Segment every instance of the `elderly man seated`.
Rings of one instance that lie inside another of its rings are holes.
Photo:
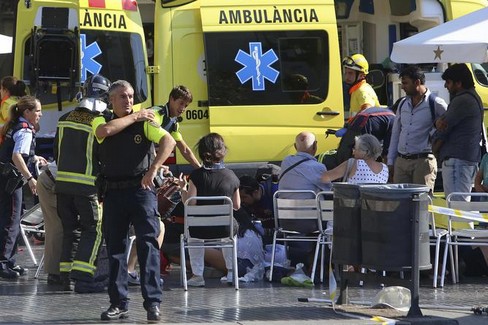
[[[296,154],[285,157],[281,165],[281,173],[279,176],[279,190],[309,190],[317,192],[331,189],[331,184],[322,182],[321,176],[326,170],[325,165],[321,163],[314,157],[317,151],[317,143],[315,135],[312,133],[307,131],[303,131],[296,136],[294,145],[297,152]]]

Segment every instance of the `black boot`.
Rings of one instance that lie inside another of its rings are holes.
[[[47,281],[48,285],[62,285],[62,282],[59,274],[48,274]]]
[[[64,291],[73,291],[73,286],[72,282],[70,278],[70,273],[68,272],[61,272],[60,274],[60,278],[63,292]]]
[[[147,311],[147,320],[150,321],[158,321],[161,319],[160,315],[160,311],[158,306],[151,306]]]

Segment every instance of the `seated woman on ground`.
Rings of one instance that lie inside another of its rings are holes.
[[[180,185],[183,203],[190,197],[197,196],[226,196],[232,199],[234,211],[240,209],[239,180],[232,170],[226,168],[223,161],[227,151],[223,138],[218,133],[210,133],[199,140],[197,145],[199,156],[203,164],[201,168],[193,170],[189,178],[188,191],[185,190],[187,186],[186,179],[180,176]],[[187,282],[188,286],[201,287],[205,286],[205,281],[203,277],[204,265],[204,256],[205,252],[203,248],[194,248],[189,250],[190,262],[193,275]],[[224,257],[227,270],[227,282],[233,282],[232,261],[232,248],[222,248],[222,253]],[[206,229],[201,238],[216,237],[220,236],[220,229],[212,229],[212,227],[204,227],[211,229]]]
[[[381,144],[377,138],[370,134],[364,134],[355,138],[355,145],[353,149],[353,162],[347,175],[347,182],[352,184],[369,183],[387,183],[389,174],[388,173],[388,169],[386,165],[377,161],[378,157],[381,155],[382,149]],[[348,161],[345,161],[333,169],[323,173],[322,178],[322,182],[329,182],[342,179],[347,171]]]

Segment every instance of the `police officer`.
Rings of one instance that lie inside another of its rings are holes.
[[[28,169],[28,165],[37,161],[42,165],[46,164],[45,158],[35,156],[35,127],[42,115],[40,101],[32,96],[22,96],[17,103],[10,106],[10,113],[7,122],[0,131],[0,256],[0,278],[14,279],[25,273],[25,269],[15,264],[15,257],[17,240],[20,230],[20,225],[22,205],[22,191],[23,179],[27,182],[32,193],[36,195],[36,181]]]
[[[110,84],[109,80],[100,75],[96,74],[87,79],[84,84],[84,96],[77,108],[59,118],[54,147],[54,155],[58,168],[56,181],[57,209],[63,225],[63,246],[60,261],[60,276],[63,286],[63,290],[70,291],[71,287],[70,278],[75,280],[75,291],[85,291],[93,279],[96,268],[96,262],[102,240],[101,215],[95,184],[95,179],[99,172],[98,151],[98,144],[92,131],[92,121],[108,108],[102,97],[107,94]],[[78,246],[73,245],[79,241]]]
[[[193,99],[192,95],[189,89],[182,85],[180,85],[173,88],[169,95],[168,102],[163,107],[159,107],[158,113],[161,117],[162,121],[161,125],[165,130],[169,132],[176,142],[176,146],[184,158],[195,168],[200,168],[200,163],[195,156],[191,149],[184,140],[179,130],[179,121],[181,120],[181,116]]]
[[[110,299],[110,307],[100,315],[102,320],[112,320],[128,317],[128,277],[126,255],[129,225],[133,224],[135,231],[137,252],[140,268],[142,293],[148,321],[156,321],[160,319],[159,307],[162,295],[160,283],[160,264],[159,245],[157,240],[160,230],[159,219],[157,213],[157,202],[153,180],[161,166],[171,153],[175,145],[174,139],[160,126],[161,122],[152,109],[132,112],[134,91],[128,81],[120,80],[113,83],[109,92],[109,99],[113,109],[113,114],[107,121],[102,117],[98,117],[93,124],[93,129],[101,144],[100,156],[102,177],[104,181],[104,231],[108,251],[110,275],[108,292]],[[159,143],[159,149],[155,158],[151,155],[153,143]]]

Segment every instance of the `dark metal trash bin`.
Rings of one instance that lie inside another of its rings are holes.
[[[388,184],[386,185],[360,185],[361,212],[362,265],[370,268],[391,271],[411,270],[412,266],[412,245],[413,223],[417,218],[419,221],[419,270],[431,269],[429,242],[428,196],[429,188],[425,186],[414,184]],[[418,212],[418,218],[415,217]]]
[[[352,265],[358,265],[362,263],[361,252],[361,207],[359,186],[354,184],[342,183],[333,183],[334,200],[333,223],[333,250],[332,259],[334,263]]]

